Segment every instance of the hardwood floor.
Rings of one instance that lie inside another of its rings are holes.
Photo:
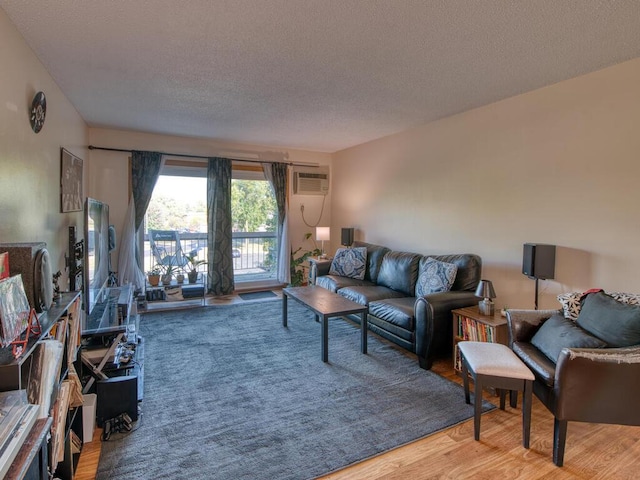
[[[429,479],[476,479],[513,478],[529,480],[546,479],[633,479],[640,477],[637,464],[640,457],[640,427],[631,427],[570,422],[563,468],[557,468],[552,461],[553,417],[535,397],[532,412],[531,448],[527,450],[522,445],[521,411],[507,406],[505,412],[497,409],[482,416],[480,441],[474,441],[472,419],[420,440],[323,477],[322,480]],[[94,480],[98,464],[100,449],[99,433],[97,429],[93,441],[84,446],[78,467],[76,480]],[[460,384],[462,380],[455,374],[450,361],[439,361],[432,368],[437,373]],[[497,404],[497,397],[485,394],[486,399]]]

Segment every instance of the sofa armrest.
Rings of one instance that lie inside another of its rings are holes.
[[[309,285],[316,285],[316,278],[323,276],[328,274],[331,266],[331,261],[327,260],[318,260],[314,258],[310,258],[309,261],[310,266],[308,278]]]
[[[508,309],[506,316],[508,325],[509,339],[509,345],[511,348],[514,342],[529,342],[541,325],[552,316],[557,313],[561,313],[561,310],[526,310]]]
[[[431,368],[435,352],[451,349],[452,344],[452,310],[478,304],[478,299],[473,292],[465,291],[450,291],[441,293],[436,293],[417,298],[414,307],[416,326],[415,352],[419,358],[420,366],[427,369]]]
[[[556,399],[556,419],[561,420],[630,425],[640,425],[640,410],[637,405],[640,394],[640,346],[633,347],[594,349],[573,349],[565,348],[561,352],[557,362],[554,387]]]

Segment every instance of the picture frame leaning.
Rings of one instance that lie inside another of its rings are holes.
[[[60,177],[61,199],[61,213],[80,211],[83,209],[83,160],[61,147],[61,173]]]

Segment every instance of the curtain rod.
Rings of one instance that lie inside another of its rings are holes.
[[[305,163],[285,162],[287,161],[279,162],[276,160],[255,160],[236,157],[224,157],[234,160],[252,163],[284,163],[290,166],[317,167],[320,166],[316,163]],[[157,152],[164,155],[189,158],[206,159],[211,158],[206,156],[200,155],[187,154],[163,152]],[[100,147],[89,145],[88,150],[99,150],[119,152],[128,153],[132,153],[132,150],[104,147]],[[284,158],[288,158],[288,153],[283,153],[281,154]],[[261,155],[261,152],[256,152],[254,153],[259,156]],[[276,153],[274,152],[262,152],[263,153]],[[255,152],[248,152],[249,153],[253,153]]]

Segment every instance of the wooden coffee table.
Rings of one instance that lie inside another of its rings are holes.
[[[367,319],[368,307],[359,304],[337,294],[317,286],[307,286],[305,287],[291,287],[283,289],[283,301],[282,322],[284,327],[287,327],[287,301],[289,297],[295,300],[314,312],[316,316],[316,321],[321,321],[322,331],[321,349],[323,362],[328,362],[328,319],[332,317],[341,316],[351,314],[360,314],[361,318],[361,353],[367,354]]]

